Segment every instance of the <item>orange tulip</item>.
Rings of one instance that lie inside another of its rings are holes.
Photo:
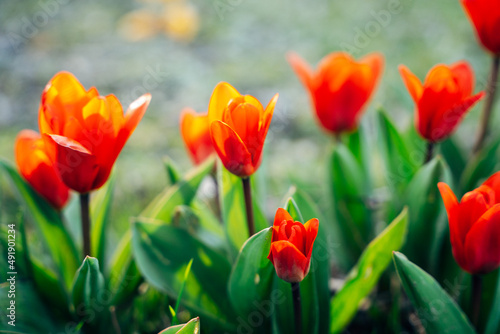
[[[227,83],[223,82],[216,85],[210,100],[208,114],[211,132],[211,137],[216,151],[226,169],[239,177],[248,177],[256,171],[261,163],[263,146],[271,121],[278,94],[273,97],[265,109],[257,99],[249,95],[242,96],[236,89]]]
[[[82,194],[101,187],[109,177],[113,165],[126,142],[142,118],[151,99],[150,94],[145,94],[132,103],[124,116],[120,101],[113,95],[99,96],[95,87],[87,91],[70,72],[60,72],[53,77],[47,85],[43,93],[39,113],[39,127],[49,148],[49,155],[54,162],[61,179],[70,188]]]
[[[318,232],[319,222],[315,217],[303,225],[301,222],[294,222],[291,216],[286,210],[279,208],[276,213],[273,226],[273,231],[270,251],[268,258],[273,264],[279,277],[284,280],[291,283],[296,283],[302,281],[309,272],[313,246]]]
[[[18,134],[15,144],[15,156],[17,165],[21,174],[32,187],[38,193],[43,197],[57,209],[60,210],[67,202],[69,198],[69,190],[63,182],[59,178],[53,165],[46,152],[45,144],[41,136],[37,132],[30,130],[23,130]]]
[[[478,37],[483,46],[494,54],[500,55],[500,7],[497,0],[461,0],[462,5],[467,13],[470,20],[474,26]]]
[[[287,57],[288,61],[305,87],[309,90],[310,96],[315,109],[316,115],[320,123],[326,131],[335,134],[352,131],[356,129],[362,112],[373,93],[381,75],[384,64],[384,57],[378,53],[369,54],[357,62],[349,54],[341,52],[334,52],[323,58],[319,63],[317,71],[313,71],[307,63],[294,53],[289,53]]]
[[[472,96],[474,85],[474,73],[468,62],[462,61],[449,66],[441,64],[437,65],[430,70],[423,85],[420,81],[407,67],[400,65],[399,69],[404,82],[416,105],[415,121],[417,129],[421,136],[431,142],[441,141],[447,137],[453,132],[469,109],[479,100],[484,96],[484,91]]]
[[[454,194],[447,184],[440,182],[438,186],[448,214],[451,241],[453,254],[456,261],[464,270],[472,274],[484,274],[497,269],[500,265],[500,171],[492,176],[478,188],[465,194],[459,203]]]
[[[191,157],[195,164],[199,164],[215,152],[212,143],[209,126],[208,113],[198,114],[192,109],[187,108],[182,111],[180,122],[181,135]]]

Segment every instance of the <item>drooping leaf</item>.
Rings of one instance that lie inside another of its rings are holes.
[[[174,326],[167,328],[159,333],[157,334],[197,334],[201,333],[200,330],[200,319],[198,316],[197,318],[191,319],[188,323]]]
[[[408,224],[408,214],[405,208],[397,218],[378,235],[366,248],[355,267],[350,271],[342,288],[331,300],[331,333],[339,333],[348,325],[356,313],[362,300],[370,293],[377,283],[380,277],[391,262],[392,252],[400,249],[405,242]]]
[[[67,231],[64,227],[60,214],[48,202],[32,189],[30,185],[24,181],[15,169],[6,161],[0,160],[0,167],[13,186],[18,196],[19,201],[24,204],[27,210],[33,219],[35,227],[42,237],[45,244],[51,255],[51,260],[56,268],[60,270],[57,274],[61,277],[66,288],[70,287],[72,282],[74,273],[77,269],[79,264],[77,250]]]
[[[194,259],[189,277],[186,282],[182,303],[185,307],[200,315],[208,326],[213,326],[220,329],[231,329],[232,311],[227,293],[226,283],[229,278],[231,268],[226,258],[211,249],[189,234],[186,230],[167,225],[160,221],[154,221],[140,218],[133,225],[133,250],[138,268],[148,282],[158,289],[175,298],[179,293],[183,276],[187,265],[190,259]]]
[[[445,292],[433,277],[411,262],[401,253],[395,252],[393,256],[395,266],[403,287],[416,310],[416,315],[420,318],[421,322],[427,333],[475,333],[474,329],[465,315],[460,309],[453,299]]]
[[[272,236],[272,228],[267,228],[257,233],[246,241],[239,253],[232,270],[228,285],[229,298],[235,311],[244,319],[248,319],[252,312],[261,312],[268,310],[270,313],[274,306],[270,300],[270,294],[272,286],[274,274],[274,268],[270,260],[266,259],[269,253]],[[265,316],[258,329],[259,332],[264,332],[270,324],[269,319],[269,315]]]

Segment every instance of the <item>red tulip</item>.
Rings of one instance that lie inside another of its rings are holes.
[[[227,83],[221,82],[215,88],[210,99],[208,115],[210,124],[212,142],[219,157],[227,170],[240,177],[247,177],[253,174],[261,164],[263,146],[270,125],[278,95],[273,97],[265,109],[257,99],[249,95],[242,96],[236,89]]]
[[[46,152],[45,144],[42,138],[37,132],[30,130],[23,130],[18,134],[15,144],[15,156],[17,165],[21,174],[32,187],[38,193],[43,197],[57,209],[60,210],[67,202],[69,198],[69,190],[59,178],[53,165]]]
[[[60,72],[49,81],[43,93],[39,113],[39,127],[49,148],[49,155],[54,162],[61,179],[70,188],[81,193],[85,193],[100,187],[105,183],[121,150],[143,116],[151,98],[150,94],[145,94],[131,104],[125,115],[119,101],[114,95],[100,96],[94,87],[87,91],[70,72]]]
[[[193,109],[185,108],[181,114],[180,127],[182,137],[190,155],[195,164],[199,164],[215,152],[212,143],[209,126],[208,113],[198,114]]]
[[[498,1],[494,0],[460,0],[470,20],[474,26],[478,37],[483,46],[494,54],[499,55],[500,53],[500,7]]]
[[[431,142],[441,141],[447,137],[453,132],[467,112],[474,104],[484,96],[484,91],[472,96],[474,88],[474,73],[468,62],[462,61],[449,66],[441,64],[434,67],[430,70],[423,85],[420,81],[407,67],[400,65],[399,69],[404,82],[416,105],[415,121],[417,129],[421,136]]]
[[[318,120],[325,130],[334,134],[356,130],[362,112],[373,93],[381,75],[384,64],[384,57],[378,53],[369,54],[357,62],[348,53],[336,52],[328,55],[320,61],[316,73],[312,70],[310,66],[295,53],[288,53],[287,59],[303,84],[309,91]]]
[[[478,188],[465,194],[459,203],[449,186],[442,182],[438,184],[448,215],[451,243],[454,257],[458,264],[466,271],[472,274],[484,274],[492,271],[500,266],[500,171],[491,177]]]
[[[276,213],[273,226],[273,231],[270,251],[268,258],[273,264],[279,277],[284,280],[291,283],[296,283],[302,281],[309,272],[311,258],[314,242],[317,236],[319,223],[317,218],[310,219],[304,226],[301,222],[294,222],[291,216],[286,210],[279,208]]]

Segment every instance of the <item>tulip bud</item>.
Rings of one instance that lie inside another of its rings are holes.
[[[319,221],[315,218],[310,220],[304,225],[300,222],[294,222],[291,216],[286,210],[279,208],[276,213],[273,226],[273,232],[270,250],[268,258],[273,264],[279,277],[285,281],[291,283],[296,283],[302,281],[309,272],[311,258],[313,247],[318,231]]]

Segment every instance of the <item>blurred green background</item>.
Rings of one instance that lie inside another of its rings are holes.
[[[329,52],[350,49],[357,58],[373,51],[380,51],[387,57],[384,75],[375,95],[367,109],[362,122],[372,142],[376,140],[374,110],[382,105],[401,128],[412,126],[413,104],[400,78],[397,66],[405,63],[421,80],[433,65],[467,59],[476,71],[478,89],[483,89],[490,62],[489,57],[477,44],[473,31],[458,1],[406,0],[319,0],[309,1],[287,0],[191,0],[149,1],[0,0],[0,156],[13,162],[13,147],[16,134],[23,128],[37,129],[38,104],[43,87],[55,73],[63,69],[74,73],[86,88],[96,86],[102,95],[115,94],[125,107],[147,90],[154,98],[144,118],[122,152],[116,164],[117,184],[112,215],[113,243],[128,226],[128,217],[138,215],[149,201],[167,184],[162,159],[168,155],[184,170],[191,166],[179,133],[179,115],[182,108],[191,107],[198,111],[205,111],[213,88],[220,81],[228,81],[242,93],[254,95],[265,105],[277,91],[280,95],[266,145],[266,155],[259,174],[266,194],[261,200],[268,215],[272,216],[290,185],[295,184],[312,194],[325,210],[329,207],[323,200],[328,191],[326,185],[326,157],[334,140],[318,128],[312,113],[308,96],[285,60],[286,51],[294,50],[314,65]],[[472,146],[481,107],[481,102],[470,113],[455,135],[464,147]],[[0,198],[9,198],[9,191],[4,183]],[[374,160],[373,175],[381,175]],[[12,202],[1,200],[3,209]]]

